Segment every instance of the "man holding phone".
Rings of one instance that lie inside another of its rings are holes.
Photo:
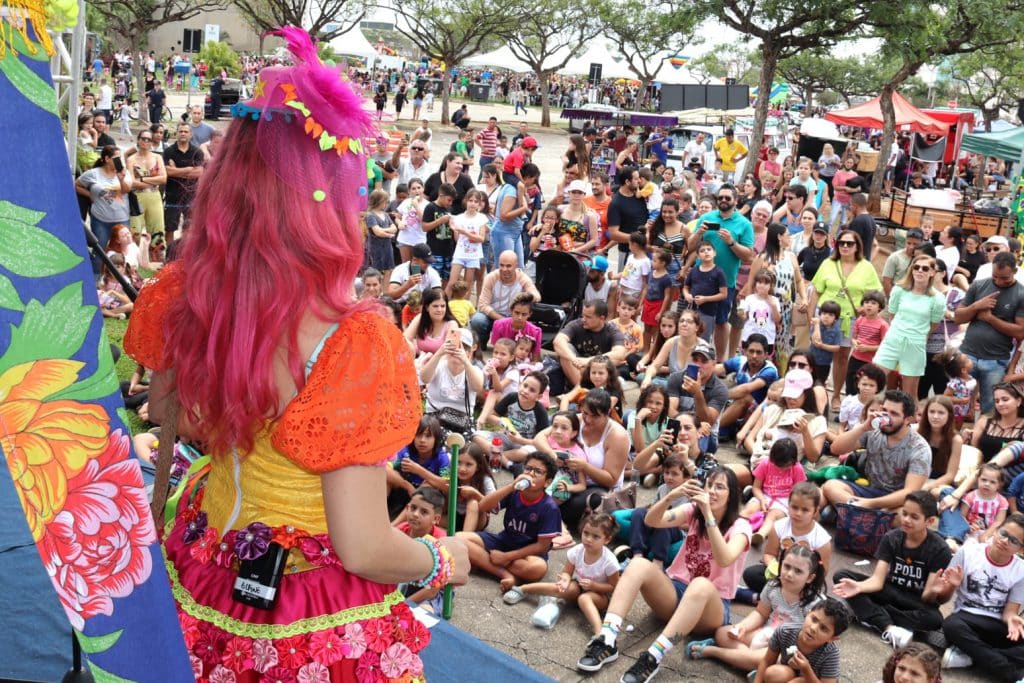
[[[387,292],[388,296],[395,301],[404,302],[413,288],[417,288],[422,292],[434,288],[440,289],[442,285],[440,276],[431,265],[433,256],[429,245],[421,243],[412,247],[412,255],[410,261],[401,264],[392,270]]]
[[[715,264],[725,273],[728,296],[719,305],[715,320],[714,338],[716,351],[720,356],[726,356],[730,327],[728,321],[736,293],[736,283],[740,265],[753,263],[755,238],[752,223],[736,210],[738,192],[732,184],[724,184],[719,188],[716,199],[718,208],[700,217],[693,234],[688,241],[688,249],[695,253],[702,241],[709,241],[716,250]]]
[[[669,414],[675,416],[682,412],[692,412],[700,424],[702,452],[714,453],[717,449],[717,430],[719,417],[729,400],[729,391],[725,384],[715,373],[717,355],[714,348],[704,340],[699,340],[691,354],[691,361],[684,370],[670,374],[667,381],[667,392],[669,396]]]

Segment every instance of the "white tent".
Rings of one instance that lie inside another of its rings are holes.
[[[657,72],[654,80],[662,84],[676,85],[681,84],[699,84],[700,82],[684,65],[677,69],[671,64],[666,56],[660,68]]]
[[[584,75],[589,74],[591,64],[599,62],[602,66],[602,78],[621,78],[636,79],[635,75],[629,68],[625,61],[616,61],[611,50],[605,47],[607,40],[599,36],[588,43],[586,50],[569,61],[564,68],[560,69],[558,73],[565,75]]]
[[[533,72],[532,67],[517,57],[508,45],[504,45],[491,52],[471,57],[463,61],[462,66],[503,68],[508,69],[516,73],[522,73]],[[560,51],[549,58],[549,62],[560,62],[564,57],[564,51]]]
[[[362,32],[358,25],[352,27],[352,29],[345,33],[334,37],[329,44],[336,55],[347,55],[363,57],[373,57],[377,55],[375,48],[371,45]]]

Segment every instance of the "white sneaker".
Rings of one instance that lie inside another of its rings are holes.
[[[960,668],[964,668],[972,666],[973,662],[972,658],[962,651],[955,647],[948,647],[942,657],[941,667],[945,669]]]
[[[907,629],[894,625],[890,625],[882,634],[882,639],[893,647],[893,649],[898,649],[905,646],[911,642],[913,638],[913,632]]]

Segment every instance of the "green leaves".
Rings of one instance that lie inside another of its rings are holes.
[[[46,277],[62,273],[79,264],[83,259],[55,236],[37,226],[46,214],[19,206],[6,201],[0,201],[0,266],[17,275],[25,277]],[[0,65],[10,60],[0,60]]]
[[[56,94],[53,88],[22,62],[18,56],[8,51],[5,57],[0,58],[0,73],[4,74],[14,87],[27,99],[48,113],[58,116],[56,100]]]
[[[34,299],[27,304],[20,326],[12,327],[10,345],[0,360],[0,373],[18,364],[44,359],[70,359],[80,350],[97,307],[82,304],[82,282],[78,281],[70,284],[58,292],[45,305]]]
[[[24,310],[24,306],[21,301],[16,289],[10,279],[0,274],[0,308],[18,311]]]
[[[122,629],[109,634],[97,636],[90,636],[78,631],[74,632],[83,652],[87,654],[93,654],[103,652],[110,649],[115,644],[122,634]]]
[[[97,351],[97,367],[95,372],[89,377],[76,382],[62,391],[50,397],[52,399],[62,399],[82,401],[94,400],[108,396],[118,390],[119,386],[110,349],[110,342],[106,334],[99,335],[99,345]]]

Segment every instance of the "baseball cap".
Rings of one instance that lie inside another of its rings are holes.
[[[699,339],[694,348],[691,352],[691,356],[699,354],[710,360],[714,361],[717,357],[715,348],[706,341],[702,339]]]
[[[427,260],[432,259],[432,252],[428,244],[423,243],[412,246],[412,257]]]
[[[914,238],[923,240],[924,238],[923,232],[919,229],[914,228],[907,231],[906,238]]]
[[[462,328],[460,331],[460,340],[462,345],[471,348],[475,342],[473,333],[470,329],[466,328]]]
[[[1009,243],[1006,237],[999,235],[994,235],[990,237],[985,241],[985,245],[992,244],[997,244],[1007,248],[1009,248]]]
[[[589,269],[604,272],[608,271],[609,263],[606,257],[599,255],[593,258],[590,263]],[[578,180],[573,182],[579,182]]]
[[[521,146],[524,148],[532,148],[536,149],[539,148],[539,145],[534,137],[530,136],[527,136],[521,140]]]
[[[817,222],[814,226],[812,232],[821,232],[827,234],[829,231],[827,226],[822,222]]]
[[[587,183],[582,180],[577,179],[572,181],[567,187],[567,191],[571,193],[574,192],[580,192],[587,193],[590,189]]]
[[[782,394],[782,398],[798,398],[802,396],[806,390],[812,387],[814,382],[813,377],[807,370],[795,369],[789,371],[785,376],[785,385]]]

